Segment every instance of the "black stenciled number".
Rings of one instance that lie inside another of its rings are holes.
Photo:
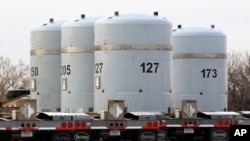
[[[203,78],[210,78],[211,75],[214,79],[215,78],[217,77],[217,70],[215,69],[202,69],[201,72],[203,76]]]
[[[38,76],[38,67],[31,67],[31,76]]]
[[[145,73],[157,73],[158,67],[159,65],[160,64],[155,62],[155,63],[148,62],[144,62],[139,66],[142,67],[142,72]]]
[[[95,73],[102,73],[102,71],[103,63],[96,63],[95,66]]]
[[[61,68],[61,75],[70,75],[71,73],[71,67],[70,69],[71,65],[62,65]]]
[[[217,77],[217,70],[215,69],[211,70],[213,71],[213,73],[212,77],[215,78]]]

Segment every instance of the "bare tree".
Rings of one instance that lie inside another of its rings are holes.
[[[25,89],[29,88],[30,84],[30,75],[29,66],[25,64],[22,60],[19,60],[18,64],[16,65],[15,65],[17,69],[16,68],[18,75],[19,73],[19,77],[18,81],[15,82],[17,82],[16,85],[13,86],[13,88],[27,88]]]
[[[249,53],[246,53],[244,54],[240,52],[234,52],[229,54],[228,63],[228,100],[229,110],[236,111],[246,110],[250,110],[250,105],[248,104],[250,101],[250,57]]]
[[[8,58],[0,57],[0,95],[3,96],[5,95],[7,91],[11,88],[17,88],[22,87],[27,88],[29,85],[29,66],[24,63],[20,60],[18,64],[16,65],[11,64],[11,60]]]

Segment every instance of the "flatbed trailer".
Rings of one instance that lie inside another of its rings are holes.
[[[141,111],[139,114],[135,113],[130,113],[128,114],[134,118],[127,118],[126,113],[123,120],[111,120],[95,118],[75,118],[68,113],[65,117],[62,113],[56,116],[56,114],[43,113],[41,114],[46,115],[44,119],[34,120],[18,120],[0,121],[0,141],[7,141],[13,140],[22,141],[93,141],[107,140],[128,141],[199,141],[230,141],[230,125],[250,125],[250,120],[235,112],[210,112],[198,113],[198,118],[188,119],[177,119],[164,114],[146,113],[144,116]]]

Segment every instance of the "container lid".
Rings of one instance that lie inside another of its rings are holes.
[[[153,12],[152,14],[138,13],[139,12],[133,13],[121,13],[121,14],[117,11],[115,11],[113,16],[106,17],[101,19],[96,22],[96,24],[162,24],[171,23],[165,19],[167,18],[165,18],[158,16],[158,12]]]
[[[208,26],[184,26],[178,25],[177,29],[174,29],[173,36],[226,36],[223,32],[217,29],[216,29],[214,25]]]

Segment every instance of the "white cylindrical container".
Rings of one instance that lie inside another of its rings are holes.
[[[94,77],[95,81],[94,100],[94,110],[96,111],[107,110],[108,100],[124,100],[128,111],[168,111],[168,107],[172,106],[171,88],[172,90],[171,81],[172,45],[172,24],[167,20],[165,18],[159,17],[157,11],[152,15],[137,13],[118,14],[120,13],[116,11],[114,16],[109,17],[98,20],[95,24],[95,72]]]
[[[93,109],[94,104],[94,89],[93,85],[94,83],[93,78],[94,74],[94,70],[93,66],[94,62],[94,23],[97,19],[101,18],[96,16],[85,17],[85,15],[81,15],[80,19],[70,21],[62,25],[62,42],[61,65],[61,94],[62,98],[61,109],[63,111],[67,111],[72,112],[76,109],[83,109],[83,112],[87,112]]]
[[[31,32],[31,46],[30,57],[31,79],[31,98],[36,99],[37,101],[37,112],[46,111],[60,111],[61,104],[60,86],[61,72],[60,68],[61,64],[61,25],[66,21],[55,21],[51,18],[49,22],[34,28]]]
[[[197,105],[198,111],[220,111],[227,110],[227,54],[226,35],[219,30],[215,29],[214,24],[210,27],[196,26],[192,26],[182,27],[180,24],[173,34],[173,48],[174,52],[173,57],[174,57],[173,64],[173,78],[174,108],[181,108],[181,100],[197,100]]]

